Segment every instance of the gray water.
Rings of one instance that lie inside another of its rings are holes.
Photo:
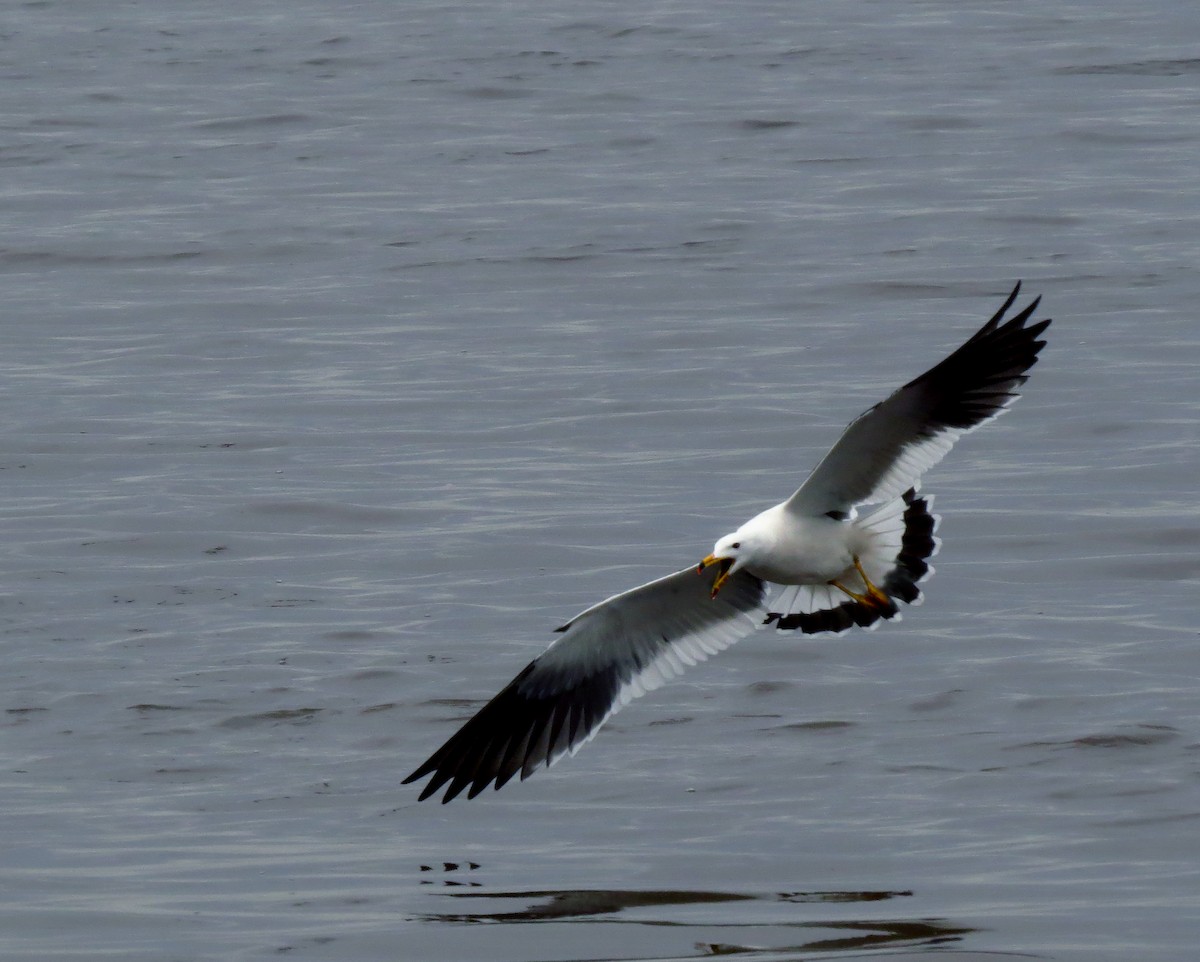
[[[1200,936],[1200,665],[1197,658],[1200,228],[1200,24],[1189,4],[940,2],[534,3],[305,2],[169,4],[52,0],[6,6],[0,37],[3,341],[0,357],[0,625],[3,631],[0,958],[23,959],[573,960],[918,958],[1100,960],[1191,960]],[[941,357],[992,312],[1017,277],[1055,319],[1050,344],[1014,412],[965,440],[929,478],[945,540],[926,604],[878,631],[834,638],[758,635],[625,710],[578,757],[473,802],[421,803],[401,779],[550,640],[552,627],[600,598],[698,559],[720,534],[791,491],[852,416]]]

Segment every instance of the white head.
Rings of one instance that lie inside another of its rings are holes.
[[[715,597],[727,579],[746,565],[754,554],[755,535],[746,531],[744,527],[723,537],[715,543],[712,553],[700,561],[697,567],[697,574],[714,565],[721,565],[720,572],[712,587],[712,597]]]
[[[743,550],[742,533],[734,532],[719,539],[715,544],[712,552],[713,556],[719,559],[730,559],[737,568],[743,567],[745,560]]]

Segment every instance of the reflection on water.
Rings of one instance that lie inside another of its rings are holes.
[[[500,923],[563,922],[573,920],[659,927],[689,927],[697,930],[696,957],[723,955],[765,955],[942,946],[957,942],[974,930],[939,919],[888,919],[826,920],[780,918],[772,921],[739,922],[726,916],[721,921],[703,922],[670,918],[667,913],[636,917],[592,919],[596,916],[616,916],[628,910],[739,902],[813,904],[882,902],[913,895],[911,891],[823,891],[756,894],[686,890],[532,890],[501,892],[446,892],[449,898],[524,903],[522,908],[435,913],[424,916],[425,921],[456,923]],[[713,928],[757,933],[756,945],[745,941],[710,941],[699,934]],[[783,938],[780,931],[825,930],[821,937],[799,941]]]
[[[884,900],[911,895],[910,891],[818,892],[778,893],[764,896],[754,894],[687,890],[543,890],[539,891],[449,893],[452,897],[522,900],[536,903],[517,911],[474,913],[440,913],[427,917],[434,921],[478,922],[531,921],[555,920],[616,913],[632,908],[751,901],[767,901],[801,903],[860,902]],[[673,924],[668,922],[654,922],[645,924]]]
[[[861,934],[839,938],[827,938],[780,946],[752,946],[729,943],[713,943],[696,945],[707,955],[759,955],[786,952],[826,952],[860,950],[874,948],[910,948],[946,945],[960,941],[962,936],[972,931],[968,928],[950,926],[942,920],[883,920],[878,921],[826,922],[798,923],[802,926],[854,931]]]
[[[474,861],[458,862],[447,862],[440,863],[440,869],[437,865],[423,864],[419,866],[420,873],[449,873],[472,872],[479,869],[480,865]],[[481,887],[482,883],[474,881],[466,881],[455,878],[440,878],[426,877],[421,879],[419,884],[426,885]]]

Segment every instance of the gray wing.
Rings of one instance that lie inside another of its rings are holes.
[[[468,798],[473,798],[493,782],[497,790],[518,773],[523,781],[542,763],[549,764],[587,743],[610,716],[634,698],[656,688],[688,667],[726,648],[753,630],[765,613],[766,585],[743,571],[730,577],[715,600],[709,596],[720,565],[714,565],[699,574],[693,566],[610,598],[581,613],[557,630],[563,635],[458,730],[442,747],[405,780],[405,784],[432,774],[419,799],[424,800],[449,782],[443,804],[469,787]]]
[[[1049,319],[1026,325],[1040,302],[1040,297],[1007,322],[1003,318],[1021,290],[1019,281],[999,311],[969,340],[947,358],[858,417],[788,501],[788,509],[803,515],[851,516],[856,505],[887,502],[916,485],[922,475],[941,460],[961,436],[1002,413],[1015,399],[1045,342],[1037,339],[1050,323]]]

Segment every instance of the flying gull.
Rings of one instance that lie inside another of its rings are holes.
[[[561,635],[405,780],[406,784],[432,774],[419,799],[426,799],[448,784],[443,804],[466,790],[471,799],[492,783],[498,790],[518,773],[522,780],[589,741],[609,717],[629,702],[764,625],[786,631],[839,633],[898,617],[900,605],[920,602],[919,584],[933,572],[929,562],[938,545],[930,497],[916,494],[920,477],[942,459],[961,436],[1004,412],[1013,402],[1045,342],[1038,339],[1051,320],[1029,322],[1041,298],[1005,321],[1021,287],[1019,281],[999,311],[950,356],[855,419],[795,493],[717,541],[711,553],[694,565],[609,598],[580,613],[556,630]],[[776,586],[783,590],[769,603]]]

